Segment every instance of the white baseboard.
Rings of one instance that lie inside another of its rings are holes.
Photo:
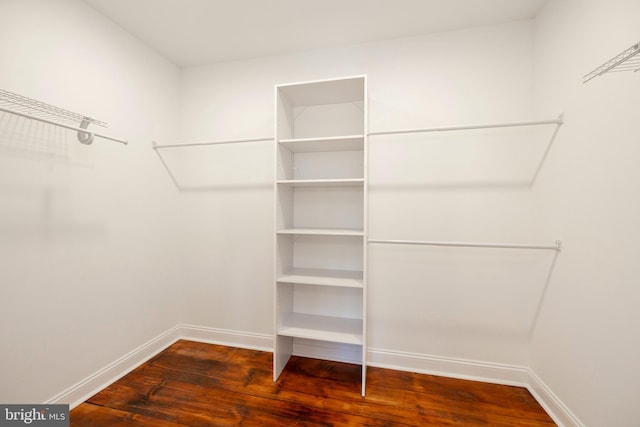
[[[560,427],[584,427],[584,425],[536,374],[529,367],[484,362],[370,348],[367,352],[367,365],[377,367],[499,384],[526,387],[540,404]],[[153,357],[180,339],[272,352],[274,338],[270,335],[228,330],[184,324],[180,324],[152,339],[98,371],[43,403],[48,404],[64,403],[73,408]],[[360,363],[360,348],[334,347],[299,340],[294,351],[296,355],[334,360],[352,363]]]
[[[272,335],[252,333],[213,328],[186,324],[180,325],[180,338],[187,340],[229,346],[269,352],[273,352],[274,342]]]
[[[377,367],[471,380],[498,384],[519,386],[527,388],[533,396],[559,427],[586,427],[577,417],[529,367],[498,364],[434,356],[369,348],[368,353],[368,365]]]
[[[187,325],[178,325],[152,339],[96,372],[43,403],[48,404],[69,404],[73,408],[144,363],[180,339],[211,343],[273,352],[273,339],[271,335],[248,333]]]
[[[178,325],[152,339],[96,372],[43,403],[46,404],[68,404],[73,408],[125,375],[168,347],[180,338],[180,326]]]
[[[530,392],[538,402],[553,419],[559,427],[584,427],[584,425],[579,419],[532,370],[529,370],[529,379],[527,387]]]
[[[512,385],[524,387],[528,386],[529,372],[528,367],[474,361],[470,360],[441,357],[407,352],[390,351],[381,349],[369,348],[367,353],[369,366],[434,375],[506,385]]]

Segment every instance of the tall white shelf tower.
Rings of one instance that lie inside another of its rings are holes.
[[[355,363],[362,365],[362,392],[364,396],[366,379],[367,187],[367,94],[366,75],[345,78],[280,85],[276,86],[276,111],[275,254],[275,317],[274,381],[278,379],[292,354]]]

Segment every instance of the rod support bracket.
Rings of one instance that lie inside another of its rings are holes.
[[[557,251],[560,252],[562,251],[562,241],[560,240],[556,240]]]
[[[83,144],[88,145],[92,144],[94,139],[94,135],[92,133],[88,132],[84,132],[78,131],[77,137],[79,142]],[[88,127],[92,122],[89,118],[85,117],[79,126],[79,128],[83,129],[87,129]]]

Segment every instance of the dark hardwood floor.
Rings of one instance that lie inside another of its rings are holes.
[[[160,354],[71,411],[71,426],[190,426],[292,426],[541,426],[548,427],[556,425],[526,389],[369,367],[367,377],[367,397],[360,396],[360,366],[298,357],[293,357],[277,383],[272,380],[272,353],[185,341],[179,341]]]

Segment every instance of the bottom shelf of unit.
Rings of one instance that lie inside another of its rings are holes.
[[[326,341],[349,344],[363,345],[363,321],[360,319],[354,319],[314,315],[299,313],[293,313],[283,322],[283,324],[277,331],[277,335]]]

